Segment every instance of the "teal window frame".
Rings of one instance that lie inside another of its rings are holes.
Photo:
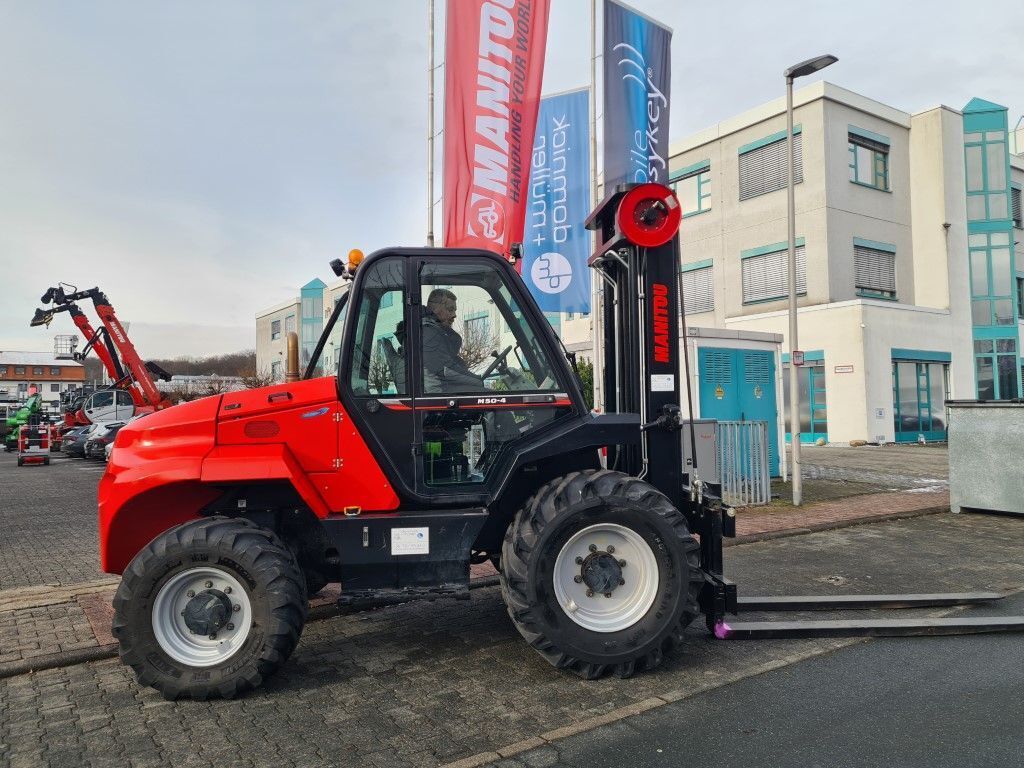
[[[970,190],[970,183],[965,183],[968,206],[968,222],[973,223],[985,221],[1012,221],[1012,188],[1010,180],[1011,174],[1008,148],[1008,133],[1006,129],[967,130],[965,125],[964,158],[965,162],[965,182],[969,182],[969,149],[980,148],[981,189]],[[989,177],[988,147],[997,144],[1002,145],[1005,158],[1004,178],[1005,185],[992,187]],[[992,216],[992,197],[1005,195],[1007,212],[1005,216]],[[977,218],[971,218],[971,198],[984,197],[984,216]],[[973,136],[980,137],[976,139],[968,139]]]
[[[1017,347],[1018,339],[1014,336],[1003,336],[1005,337],[974,338],[974,366],[976,393],[980,396],[978,389],[978,360],[986,359],[991,366],[993,378],[992,382],[993,400],[999,400],[1019,398],[1021,394],[1021,372],[1019,354]],[[1003,393],[1000,378],[1000,360],[1013,360],[1013,367],[1015,378],[1015,387],[1011,392]],[[1013,350],[1000,349],[1000,342],[1012,342]]]
[[[697,192],[697,209],[690,211],[683,210],[683,218],[687,218],[708,212],[712,209],[711,198],[711,169],[709,160],[705,160],[687,167],[680,169],[671,175],[670,182],[672,189],[678,193],[678,183],[691,178],[696,178]]]
[[[1024,229],[1024,201],[1021,200],[1024,195],[1021,185],[1015,183],[1011,183],[1010,194],[1010,214],[1014,227],[1018,229]],[[1016,209],[1017,216],[1013,216]]]
[[[864,130],[851,125],[848,129],[848,143],[850,178],[851,183],[881,191],[890,192],[889,148],[891,143],[887,137]],[[871,181],[863,181],[860,177],[860,170],[857,151],[858,147],[870,151],[872,159],[872,167],[868,175]]]
[[[787,289],[785,293],[779,295],[749,300],[743,299],[743,262],[751,258],[784,252],[788,261],[788,241],[768,245],[741,251],[740,257],[741,261],[741,305],[749,306],[774,302],[788,298],[789,294],[788,285],[788,263],[787,266]],[[794,239],[794,250],[801,247],[805,247],[804,258],[804,288],[800,291],[800,266],[798,261],[796,267],[797,286],[796,297],[807,296],[806,251],[806,245],[805,238],[801,236]]]
[[[1024,277],[1017,275],[1015,279],[1017,291],[1017,315],[1019,320],[1024,320]]]
[[[943,381],[943,391],[949,395],[949,360],[915,359],[897,358],[893,349],[892,370],[893,412],[894,438],[896,442],[916,442],[918,435],[923,435],[926,441],[942,441],[947,439],[947,429],[938,430],[934,429],[922,430],[921,425],[926,418],[929,427],[934,427],[936,407],[931,398],[931,380],[932,366],[937,365],[941,366]],[[901,407],[898,363],[908,363],[915,366],[916,410],[918,429],[909,431],[897,429],[897,425],[901,425],[904,414]],[[939,409],[943,408],[943,404],[938,404]],[[942,419],[942,423],[946,425],[946,419]]]
[[[975,328],[985,327],[1008,328],[1016,325],[1016,317],[1011,317],[1005,322],[999,323],[994,308],[994,303],[998,301],[1010,301],[1012,306],[1020,306],[1019,287],[1016,280],[1010,280],[1010,294],[994,294],[995,278],[992,257],[992,250],[1008,250],[1010,259],[1009,268],[1016,277],[1015,255],[1012,235],[1008,237],[1008,244],[993,244],[993,235],[1006,235],[1005,231],[994,231],[992,232],[969,232],[969,260],[970,294],[972,305],[972,323]],[[984,253],[986,274],[985,293],[974,293],[974,254]],[[975,322],[973,312],[974,303],[988,302],[987,323]],[[985,244],[970,244],[977,238],[985,238]]]

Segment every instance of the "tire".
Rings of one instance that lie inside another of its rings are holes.
[[[699,615],[698,597],[705,580],[699,565],[699,545],[690,534],[684,517],[665,496],[643,480],[609,470],[589,470],[568,475],[544,485],[517,514],[504,539],[500,583],[510,617],[520,634],[553,666],[572,671],[589,680],[611,673],[628,678],[638,671],[657,667],[671,650],[682,642],[685,628]],[[610,573],[600,561],[581,584],[578,580],[592,559],[611,563],[605,548],[611,540],[620,543],[619,551],[632,553],[617,561],[621,587],[611,586],[613,602],[603,603],[607,595],[586,596],[588,587],[593,586],[593,573]]]
[[[244,519],[213,517],[173,527],[147,545],[127,567],[114,598],[113,635],[118,639],[120,658],[133,669],[140,684],[152,686],[169,699],[231,698],[258,686],[287,660],[301,636],[308,608],[304,578],[292,553],[275,534]],[[190,608],[199,598],[211,594],[224,605],[224,617],[232,621],[216,629],[213,637],[197,634],[186,627],[183,607]],[[195,588],[212,585],[218,591],[195,593]]]
[[[329,583],[328,579],[317,571],[304,569],[303,573],[306,585],[307,597],[311,598],[319,593]]]

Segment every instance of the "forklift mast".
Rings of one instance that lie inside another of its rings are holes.
[[[681,415],[680,361],[677,319],[680,315],[680,299],[676,266],[679,262],[677,232],[681,216],[678,201],[668,188],[654,184],[618,185],[598,206],[587,220],[587,228],[597,231],[597,247],[589,262],[603,282],[603,327],[605,411],[640,414],[643,434],[639,444],[621,447],[615,457],[609,457],[609,467],[649,481],[680,509],[685,509],[682,444],[680,439]]]

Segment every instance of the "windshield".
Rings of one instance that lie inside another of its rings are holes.
[[[335,297],[331,313],[303,376],[304,380],[337,372],[340,357],[349,286],[345,286],[344,292]]]

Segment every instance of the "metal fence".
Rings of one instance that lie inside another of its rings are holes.
[[[732,506],[749,506],[767,504],[770,500],[770,481],[769,466],[768,425],[766,421],[717,421],[717,436],[723,500]]]

